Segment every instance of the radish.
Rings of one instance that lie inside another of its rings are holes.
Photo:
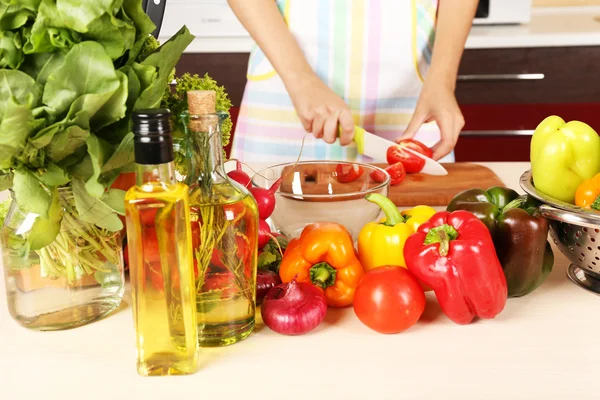
[[[280,178],[268,189],[257,187],[253,187],[249,188],[249,190],[255,199],[258,205],[259,215],[260,219],[265,220],[270,217],[275,207],[275,193],[279,187],[282,181],[282,178]]]
[[[259,218],[258,235],[258,250],[262,250],[270,240],[272,235],[271,234],[270,228],[266,221],[261,218],[260,220]]]
[[[251,186],[251,179],[248,175],[247,173],[242,170],[242,165],[240,161],[236,160],[236,169],[229,172],[227,174],[230,178],[239,183],[245,187],[247,187]]]

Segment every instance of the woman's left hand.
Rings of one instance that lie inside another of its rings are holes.
[[[454,84],[441,81],[432,77],[425,81],[413,115],[403,135],[396,140],[398,141],[414,137],[423,123],[435,121],[440,129],[441,133],[441,140],[432,147],[434,160],[438,160],[451,153],[457,143],[458,137],[465,123],[464,118],[458,105],[454,92]]]

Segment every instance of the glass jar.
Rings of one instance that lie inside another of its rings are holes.
[[[38,250],[30,250],[28,236],[38,216],[20,210],[11,191],[12,200],[4,224],[0,230],[0,239],[8,308],[11,315],[19,324],[27,328],[44,331],[74,328],[94,321],[109,314],[120,306],[124,292],[122,232],[111,232],[80,220],[77,213],[71,188],[60,188],[59,193],[59,202],[62,212],[60,231],[52,243]]]
[[[249,336],[255,326],[258,225],[258,207],[252,195],[244,187],[229,179],[224,169],[222,140],[219,125],[219,114],[193,115],[184,113],[182,117],[189,143],[185,182],[190,188],[190,198],[194,256],[196,272],[198,333],[200,346],[207,347],[231,345]]]

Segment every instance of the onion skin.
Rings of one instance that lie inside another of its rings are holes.
[[[280,278],[278,274],[270,270],[260,270],[257,272],[256,285],[256,303],[261,304],[264,298],[269,291],[276,286],[282,283]]]
[[[270,329],[278,333],[291,336],[304,334],[313,330],[319,326],[325,318],[327,309],[327,302],[325,297],[321,290],[309,283],[297,282],[295,278],[292,281],[278,285],[270,290],[264,298],[261,308],[262,318],[266,326]]]

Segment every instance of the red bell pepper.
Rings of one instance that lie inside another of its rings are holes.
[[[495,250],[489,229],[473,213],[460,210],[454,212],[440,211],[419,227],[416,233],[410,236],[405,243],[404,254],[407,267],[420,281],[434,290],[437,299],[444,313],[454,322],[462,325],[470,323],[474,318],[492,319],[503,310],[507,300],[507,282]]]

